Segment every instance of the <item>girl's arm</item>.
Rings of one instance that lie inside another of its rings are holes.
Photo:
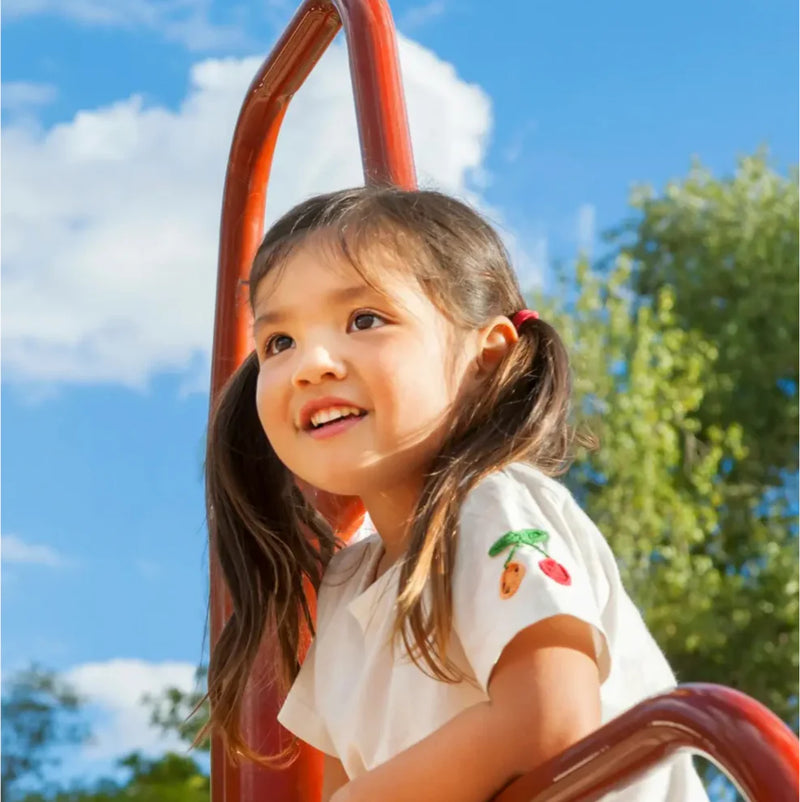
[[[526,773],[584,737],[601,724],[600,683],[590,625],[575,618],[562,615],[539,622],[520,632],[505,648],[493,672],[488,689],[490,700],[468,709],[418,743],[340,789],[330,802],[407,802],[411,800],[446,802],[486,802],[515,776]]]
[[[341,762],[337,759],[325,753],[323,765],[323,784],[322,789],[321,802],[329,802],[334,793],[348,782],[348,777]]]

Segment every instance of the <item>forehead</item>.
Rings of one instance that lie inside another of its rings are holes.
[[[342,247],[326,238],[310,238],[296,246],[260,279],[253,295],[253,309],[256,316],[271,315],[275,310],[298,306],[310,308],[322,303],[338,300],[344,302],[359,295],[379,296],[401,305],[417,305],[427,299],[412,269],[397,255],[377,245],[366,247],[355,260],[344,253]]]

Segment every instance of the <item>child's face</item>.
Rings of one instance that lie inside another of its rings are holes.
[[[373,290],[343,256],[334,255],[333,250],[309,243],[294,250],[283,269],[268,274],[257,287],[254,304],[254,338],[261,363],[256,396],[259,418],[278,457],[296,475],[315,486],[332,493],[361,496],[388,491],[419,481],[441,446],[454,402],[471,386],[478,339],[469,332],[459,332],[431,302],[414,279],[397,268],[390,255],[377,251],[369,257],[386,265],[383,294]],[[351,406],[364,413],[312,429],[307,405],[322,401],[324,411]]]

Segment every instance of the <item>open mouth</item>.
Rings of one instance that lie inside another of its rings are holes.
[[[339,426],[348,421],[355,420],[362,418],[367,414],[367,410],[357,410],[353,409],[350,411],[325,414],[318,416],[313,416],[307,427],[307,431],[320,431]]]

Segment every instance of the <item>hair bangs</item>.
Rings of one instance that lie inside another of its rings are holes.
[[[432,255],[418,234],[392,220],[380,210],[370,209],[371,214],[362,209],[352,209],[347,213],[321,227],[295,229],[282,238],[262,245],[254,260],[249,279],[249,292],[251,308],[255,305],[256,291],[265,277],[279,271],[275,277],[278,282],[294,255],[302,248],[316,249],[321,258],[333,266],[343,261],[355,271],[370,288],[382,295],[387,295],[387,277],[394,276],[415,278],[429,295],[431,290],[428,286],[436,274]]]

